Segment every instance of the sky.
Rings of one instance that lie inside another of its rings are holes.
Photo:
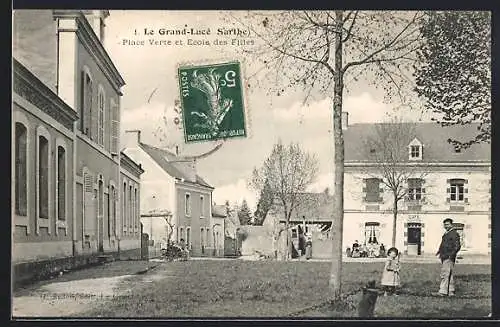
[[[185,144],[183,140],[183,131],[174,122],[175,117],[174,104],[179,95],[176,73],[178,65],[187,63],[224,62],[235,59],[241,61],[244,79],[260,69],[240,54],[241,46],[231,44],[232,36],[214,36],[188,37],[197,40],[208,40],[212,45],[186,45],[188,36],[170,35],[158,35],[160,30],[188,27],[201,30],[209,28],[214,31],[220,28],[228,30],[238,25],[222,19],[224,13],[213,11],[154,11],[112,10],[106,21],[105,47],[127,84],[123,88],[121,130],[140,129],[142,142],[157,146],[178,145],[182,154],[196,154],[203,153],[215,146],[216,142]],[[326,94],[304,104],[304,94],[299,91],[289,90],[279,97],[268,95],[265,86],[246,88],[246,111],[249,134],[246,138],[236,138],[227,140],[219,151],[197,162],[198,173],[214,186],[213,201],[222,205],[225,201],[240,202],[245,198],[251,208],[255,209],[258,193],[248,187],[248,180],[254,167],[260,167],[270,153],[274,143],[281,139],[284,143],[297,142],[307,151],[316,154],[319,160],[319,172],[316,180],[309,190],[319,192],[333,185],[333,166],[332,99]],[[349,124],[379,122],[387,119],[389,113],[393,112],[398,105],[384,102],[381,92],[368,83],[361,81],[344,98],[343,110],[349,114]],[[429,120],[420,112],[399,110],[398,115],[410,120]],[[172,45],[150,45],[148,40],[161,41],[171,41]],[[229,41],[227,45],[214,45],[214,39]],[[243,39],[257,41],[257,37],[251,35]],[[157,35],[144,35],[152,30]],[[184,45],[175,45],[179,39]]]

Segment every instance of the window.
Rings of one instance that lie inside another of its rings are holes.
[[[206,246],[209,247],[210,247],[210,230],[207,226],[206,231]]]
[[[423,156],[423,147],[421,142],[416,138],[411,141],[408,147],[409,155],[409,159],[412,160],[421,160]]]
[[[104,145],[104,128],[105,100],[105,96],[104,91],[100,85],[98,93],[98,126],[97,143],[102,146]]]
[[[118,154],[118,150],[119,146],[118,141],[119,131],[119,108],[114,99],[110,99],[110,103],[111,129],[110,146],[110,150],[112,154]]]
[[[467,184],[467,181],[463,179],[450,179],[452,180],[448,180],[449,186],[448,190],[447,188],[447,192],[449,195],[448,202],[466,202],[468,201],[465,195],[468,191],[466,187],[465,189],[465,184]]]
[[[134,224],[136,232],[139,230],[138,221],[139,215],[140,217],[139,211],[138,194],[137,189],[134,189],[134,214],[136,218],[135,219],[135,224]]]
[[[413,158],[420,158],[420,146],[416,145],[412,145],[410,148],[410,157]]]
[[[184,230],[182,226],[180,229],[178,240],[179,241],[182,239],[186,240],[185,239],[184,234]]]
[[[66,151],[62,146],[58,146],[57,149],[57,209],[57,220],[65,220],[66,218],[66,158]]]
[[[130,232],[134,231],[132,230],[134,215],[132,209],[133,204],[132,201],[132,185],[129,186],[128,199],[128,207],[129,215],[128,224],[129,232]]]
[[[98,187],[98,214],[101,218],[104,214],[104,210],[103,206],[104,202],[104,190],[102,176],[99,178]]]
[[[125,234],[127,230],[127,196],[126,192],[127,188],[126,187],[126,183],[123,184],[122,195],[122,220],[123,230]]]
[[[27,216],[27,130],[25,126],[20,123],[16,123],[15,126],[15,210],[16,214],[23,216]]]
[[[204,213],[205,206],[204,201],[204,196],[202,195],[200,195],[200,218],[203,218],[205,216]]]
[[[43,136],[39,136],[38,145],[39,145],[38,176],[38,190],[39,218],[49,218],[49,175],[49,144],[47,139]]]
[[[191,194],[187,193],[185,195],[185,215],[187,216],[191,216],[191,210],[190,195]]]
[[[423,186],[423,180],[418,178],[411,178],[409,179],[408,180],[408,197],[407,195],[408,200],[413,201],[422,201],[424,196],[425,190],[422,186]]]
[[[116,194],[115,193],[115,189],[113,185],[109,186],[108,207],[108,215],[107,213],[108,219],[108,235],[110,236],[114,236],[115,234],[115,212],[116,214],[115,207],[115,198]]]
[[[457,232],[459,234],[460,238],[461,249],[464,249],[466,245],[465,242],[465,238],[464,229],[465,225],[461,223],[453,223],[453,227]]]
[[[192,228],[188,227],[186,229],[186,245],[189,250],[191,247],[191,229]]]
[[[84,69],[81,74],[81,85],[80,108],[80,129],[82,133],[92,138],[92,91],[92,80],[90,75],[87,69]]]
[[[204,254],[205,252],[205,232],[203,226],[200,230],[200,239],[201,249],[201,253]]]
[[[380,223],[376,222],[368,222],[366,223],[365,224],[365,243],[368,244],[377,244],[379,243],[380,229]]]
[[[383,200],[382,199],[381,195],[382,191],[380,188],[380,179],[376,178],[370,178],[365,180],[365,182],[366,188],[364,189],[365,195],[365,201],[368,202],[380,202]]]

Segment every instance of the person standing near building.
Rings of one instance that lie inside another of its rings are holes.
[[[442,237],[442,241],[436,254],[440,259],[442,264],[440,277],[441,279],[439,292],[432,294],[439,296],[455,296],[455,288],[453,274],[457,254],[461,248],[460,237],[457,231],[453,229],[453,220],[450,218],[446,218],[443,222],[445,232]]]

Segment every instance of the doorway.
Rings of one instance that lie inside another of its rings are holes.
[[[421,255],[421,224],[419,223],[410,223],[408,224],[407,235],[407,251],[408,255]]]

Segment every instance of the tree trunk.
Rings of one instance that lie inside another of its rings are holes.
[[[291,253],[290,249],[291,241],[290,243],[289,230],[289,222],[287,218],[285,224],[286,241],[285,258],[286,261],[290,260],[289,259],[290,253]]]
[[[344,206],[343,202],[344,180],[344,143],[342,129],[342,107],[343,85],[342,56],[343,47],[341,34],[343,21],[343,15],[342,11],[335,11],[336,18],[335,27],[336,34],[335,39],[335,65],[334,88],[333,111],[334,143],[334,204],[332,234],[332,263],[329,283],[331,300],[336,300],[340,298],[341,290],[342,263],[343,223]]]
[[[392,236],[392,247],[395,247],[396,245],[397,224],[398,205],[398,202],[396,198],[394,199],[393,210],[393,217]]]

